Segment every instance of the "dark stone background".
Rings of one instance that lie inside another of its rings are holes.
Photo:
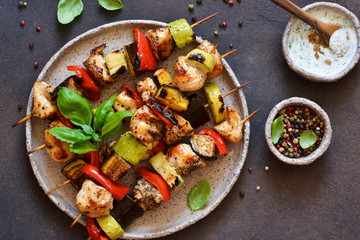
[[[244,91],[250,112],[260,107],[261,111],[251,121],[251,134],[249,152],[243,171],[232,190],[220,205],[209,216],[190,227],[162,239],[360,239],[360,221],[359,130],[359,98],[360,92],[359,79],[360,69],[359,65],[345,78],[336,83],[321,84],[305,80],[289,69],[282,55],[281,46],[282,33],[290,15],[267,0],[243,0],[231,7],[220,0],[203,0],[203,5],[197,5],[195,1],[123,0],[124,9],[112,12],[101,9],[96,0],[84,1],[84,12],[67,26],[59,24],[56,17],[57,1],[28,0],[27,8],[18,8],[17,1],[0,1],[0,60],[1,98],[0,105],[1,135],[0,194],[0,239],[86,239],[88,235],[85,228],[78,224],[70,230],[71,219],[51,202],[39,186],[25,154],[25,124],[11,129],[12,124],[24,116],[29,93],[42,68],[54,53],[70,40],[88,30],[109,22],[128,19],[148,19],[168,22],[185,17],[190,23],[192,15],[200,19],[216,12],[221,12],[216,18],[196,28],[195,33],[212,42],[221,41],[219,52],[224,53],[230,50],[229,43],[240,50],[226,59],[241,82],[253,81]],[[329,114],[334,132],[331,146],[320,159],[308,166],[289,166],[277,160],[269,151],[264,139],[264,124],[269,111],[279,101],[292,96],[306,97],[318,103]],[[351,10],[360,18],[360,0],[334,1]],[[314,1],[308,0],[294,0],[301,7]],[[219,29],[218,22],[227,21],[227,29]],[[189,3],[195,4],[195,10],[189,13],[188,8]],[[239,198],[239,191],[245,191],[245,198]],[[34,61],[39,61],[39,69],[34,69]],[[33,50],[29,49],[29,42],[36,44]],[[268,173],[263,169],[267,164],[271,168]],[[236,23],[243,20],[243,27],[239,28]],[[27,23],[24,27],[19,26],[22,19]],[[220,31],[218,38],[212,33],[216,30]],[[37,26],[41,27],[41,33],[34,31]],[[250,174],[247,170],[250,166],[255,170]],[[255,191],[257,185],[261,186],[260,192]],[[18,104],[24,107],[18,112]]]

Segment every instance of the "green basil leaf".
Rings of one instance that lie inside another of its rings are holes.
[[[95,115],[93,124],[93,128],[95,132],[102,126],[105,120],[106,116],[110,109],[113,105],[116,98],[116,94],[109,99],[101,104],[97,109],[95,113]]]
[[[86,125],[90,126],[92,119],[92,111],[89,102],[74,91],[68,88],[60,87],[58,94],[57,105],[61,113],[67,118],[74,124],[78,126]]]
[[[81,0],[60,0],[58,4],[57,15],[58,21],[63,24],[67,24],[74,20],[74,18],[82,13],[83,9],[83,4]]]
[[[92,135],[92,140],[100,142],[101,140],[101,139],[99,135],[100,134],[94,133]]]
[[[96,146],[89,141],[85,141],[85,142],[70,144],[70,151],[77,154],[84,154],[88,152],[94,151],[98,151],[97,150]]]
[[[67,127],[56,127],[58,128],[53,128],[48,130],[48,132],[49,132],[58,139],[65,142],[73,144],[75,143],[89,141],[87,140],[91,139],[91,134],[90,136],[86,134],[83,130],[75,129],[71,129]]]
[[[284,128],[284,124],[281,116],[280,115],[277,119],[276,118],[272,124],[271,131],[271,135],[272,143],[275,144],[278,142],[283,132]]]
[[[206,203],[210,195],[211,189],[209,182],[205,180],[202,180],[198,182],[198,183],[195,187],[191,189],[190,193],[188,195],[188,203],[193,212],[202,208]]]
[[[120,1],[122,0],[98,0],[99,4],[104,8],[108,10],[117,10],[122,8],[123,6],[122,2]]]
[[[92,127],[87,125],[81,125],[82,129],[89,135],[91,135],[95,133]]]
[[[117,133],[121,130],[122,126],[122,122],[123,118],[128,117],[132,117],[133,115],[131,111],[129,110],[127,111],[122,111],[114,113],[113,112],[109,112],[105,120],[105,123],[102,129],[101,137],[109,137]]]
[[[303,132],[300,137],[300,146],[304,149],[311,147],[316,142],[317,138],[316,134],[313,131],[307,130]]]

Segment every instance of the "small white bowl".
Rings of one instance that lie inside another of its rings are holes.
[[[347,66],[347,67],[340,72],[336,74],[327,76],[314,74],[306,70],[295,65],[289,55],[288,48],[288,40],[291,29],[297,19],[296,17],[292,17],[286,26],[285,30],[283,34],[282,45],[283,54],[287,63],[292,70],[296,72],[303,77],[310,80],[320,82],[334,82],[342,78],[351,71],[358,62],[360,57],[360,24],[358,19],[352,12],[336,3],[321,2],[317,2],[304,7],[303,10],[308,11],[315,8],[322,7],[336,10],[336,11],[341,13],[347,17],[354,25],[357,36],[357,51],[353,58]]]
[[[323,109],[319,105],[312,101],[305,98],[296,97],[292,97],[284,100],[274,106],[269,115],[266,121],[265,128],[265,136],[267,144],[271,152],[280,160],[288,164],[297,165],[307,165],[311,163],[321,156],[327,149],[331,141],[332,134],[332,130],[329,117]],[[279,111],[285,107],[290,105],[297,106],[305,106],[311,108],[319,117],[323,121],[324,125],[324,134],[320,144],[317,149],[307,156],[298,158],[291,158],[287,157],[280,153],[278,149],[273,145],[271,138],[271,130],[272,124],[275,118]]]

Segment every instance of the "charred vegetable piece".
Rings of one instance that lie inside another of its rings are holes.
[[[153,167],[158,174],[165,180],[171,189],[177,189],[181,187],[184,182],[184,181],[180,174],[177,173],[176,169],[172,166],[170,164],[166,159],[165,153],[159,152],[150,159],[149,162]]]
[[[153,76],[155,80],[157,85],[159,86],[164,85],[172,86],[174,83],[173,79],[171,75],[168,70],[164,69],[158,69],[154,74]]]
[[[103,57],[103,50],[105,49],[106,45],[107,44],[103,44],[93,49],[92,50],[90,56],[83,64],[92,76],[102,85],[103,85],[115,82],[115,80],[110,74],[108,69],[107,68],[106,63]]]
[[[110,213],[114,218],[121,226],[125,228],[138,218],[143,215],[144,211],[136,204],[134,200],[130,195],[126,195],[121,202],[116,203],[115,207],[112,209]]]
[[[96,219],[98,223],[101,228],[105,233],[111,240],[115,240],[119,238],[123,235],[124,231],[119,223],[109,214],[109,215],[103,217],[97,218]]]
[[[84,182],[85,178],[85,174],[81,171],[81,168],[86,164],[87,164],[84,160],[80,159],[76,159],[76,160],[70,162],[63,167],[61,171],[66,178],[70,180],[74,187],[78,190],[80,190],[83,182]]]
[[[167,26],[170,30],[172,37],[178,48],[181,48],[194,41],[195,40],[195,36],[192,29],[188,23],[185,19],[180,19],[167,24]]]
[[[112,52],[105,56],[104,59],[111,75],[117,74],[118,73],[122,73],[126,71],[127,67],[127,66],[124,53],[122,51],[118,50],[113,52]]]
[[[148,30],[145,36],[148,39],[152,50],[155,56],[158,61],[162,60],[168,57],[171,53],[173,49],[174,45],[171,34],[169,28],[164,27],[162,28],[158,28],[154,30]]]
[[[196,154],[200,157],[206,160],[211,161],[216,160],[216,146],[215,142],[210,136],[206,135],[194,135],[194,136],[190,138],[190,143],[191,147]]]
[[[139,70],[141,71],[145,71],[149,70],[150,71],[154,71],[158,68],[156,59],[152,50],[150,44],[148,40],[145,36],[138,28],[134,29],[134,37],[136,41],[137,45],[137,53],[139,57],[140,61],[140,65]]]
[[[202,50],[198,49],[194,49],[185,57],[187,57],[186,62],[191,65],[199,69],[201,69],[202,72],[209,73],[213,72],[215,65],[215,61],[214,57],[210,54]]]
[[[132,166],[119,156],[119,155],[115,153],[111,156],[105,161],[101,168],[101,171],[110,179],[115,182],[118,182],[120,178],[130,170]]]
[[[124,46],[125,58],[127,62],[131,76],[133,76],[134,77],[139,75],[141,73],[137,70],[140,68],[140,61],[139,57],[137,53],[137,44],[136,42],[132,42],[132,43],[125,45]]]
[[[81,88],[81,84],[82,80],[74,75],[69,77],[56,87],[52,93],[51,91],[51,95],[52,101],[56,101],[58,92],[60,89],[60,87],[66,87],[73,90],[79,94],[81,97],[83,94],[83,89]]]
[[[162,85],[155,96],[155,99],[160,103],[164,105],[169,107],[171,109],[179,112],[186,111],[189,104],[189,100],[183,96],[183,95],[180,90],[170,87],[166,85]]]
[[[204,92],[212,112],[215,122],[218,123],[224,121],[226,116],[224,103],[219,87],[214,83],[208,83],[204,85]]]
[[[153,98],[149,98],[146,102],[147,106],[151,108],[156,115],[163,121],[164,121],[166,125],[170,127],[178,124],[178,122],[174,115],[172,114],[170,110],[165,109]]]
[[[137,165],[139,161],[140,161],[142,157],[148,150],[144,145],[138,142],[135,138],[130,132],[126,132],[126,133],[122,135],[118,141],[115,144],[113,148],[116,153],[121,157],[131,164],[133,165]]]
[[[205,108],[204,108],[203,104],[197,96],[197,94],[193,94],[188,97],[188,98],[190,102],[187,111],[181,113],[184,118],[189,121],[189,122],[194,129],[202,125],[210,120],[210,119]]]

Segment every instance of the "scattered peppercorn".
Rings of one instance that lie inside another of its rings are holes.
[[[19,104],[18,107],[19,112],[22,108],[22,105]]]
[[[218,36],[218,31],[214,31],[214,35],[217,36]]]
[[[269,171],[269,166],[265,166],[265,170],[268,171]]]
[[[222,27],[222,23],[220,21],[219,26],[221,29]]]
[[[230,7],[231,6],[234,4],[233,0],[230,0],[229,3]]]
[[[21,22],[21,26],[24,26],[25,25],[25,21],[22,20]]]
[[[242,21],[239,21],[238,23],[238,27],[242,27],[243,24]]]
[[[40,27],[36,27],[36,32],[40,32],[41,30],[41,28]]]
[[[27,7],[27,2],[24,2],[23,5],[25,7]]]
[[[32,49],[34,46],[34,44],[32,43],[29,44],[30,49]]]
[[[189,10],[193,10],[194,9],[194,5],[193,4],[189,4],[188,7]]]
[[[35,62],[34,64],[35,68],[38,68],[39,65],[38,62]]]
[[[19,7],[23,7],[24,5],[24,4],[21,0],[18,4]]]
[[[245,195],[245,192],[244,191],[240,191],[239,194],[239,195],[242,199]]]
[[[232,48],[233,48],[233,44],[230,44],[229,47]]]
[[[241,0],[237,0],[238,3],[241,3]]]
[[[256,186],[256,191],[260,191],[260,186]]]
[[[247,169],[249,170],[248,171],[251,173],[253,170],[251,167]]]
[[[226,22],[222,22],[221,24],[223,28],[226,28],[227,27],[227,23]]]
[[[202,0],[196,0],[196,3],[200,5],[201,3],[202,5]]]
[[[230,1],[228,0],[222,0],[225,2],[223,3],[228,3]]]
[[[197,17],[192,17],[192,22],[195,23],[197,19],[195,18]]]

